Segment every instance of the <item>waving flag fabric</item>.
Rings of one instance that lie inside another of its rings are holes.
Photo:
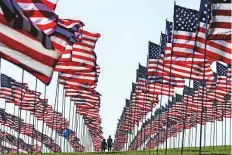
[[[212,0],[212,18],[210,22],[209,35],[209,39],[222,40],[231,40],[231,9],[232,5],[231,4],[231,0]]]
[[[16,0],[16,1],[20,8],[22,8],[22,9],[25,14],[36,27],[37,27],[42,31],[47,34],[52,34],[55,30],[56,29],[58,16],[45,4],[41,0],[37,0],[36,2],[32,0]]]
[[[211,17],[211,5],[213,5],[211,2],[211,0],[202,0],[201,3],[200,11],[199,28],[197,33],[196,46],[195,48],[196,52],[201,53],[204,55],[206,55],[206,58],[211,61],[222,61],[228,64],[231,64],[231,40],[222,40],[224,39],[218,40],[207,40],[207,35],[208,37],[207,30],[210,26],[210,22],[213,18],[214,20],[214,16]],[[206,43],[206,47],[205,45]]]
[[[49,37],[45,33],[34,26],[30,19],[26,17],[22,10],[15,0],[7,1],[5,0],[0,2],[0,53],[3,58],[19,66],[28,71],[39,79],[46,84],[49,84],[52,77],[53,69],[58,60],[60,56],[59,52],[52,50],[52,43]],[[14,8],[15,11],[11,11],[10,8]],[[14,17],[16,16],[19,18],[8,18],[10,17]]]
[[[41,0],[44,4],[52,10],[54,11],[56,7],[58,0]]]
[[[79,63],[84,66],[91,68],[95,68],[96,66],[96,55],[94,51],[95,45],[97,41],[100,36],[100,34],[96,33],[91,33],[87,31],[81,31],[82,33],[81,37],[81,41],[76,43],[73,45],[72,56],[72,61]]]
[[[168,63],[177,64],[197,64],[205,62],[204,57],[202,54],[194,52],[194,48],[196,39],[196,34],[198,26],[199,17],[199,13],[198,11],[182,7],[175,5],[174,12],[174,18],[173,45],[173,51],[172,55],[171,55],[166,58],[166,62]]]

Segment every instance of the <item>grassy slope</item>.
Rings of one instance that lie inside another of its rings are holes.
[[[113,152],[109,153],[109,152],[104,153],[98,152],[100,153],[91,153],[85,152],[87,153],[53,153],[53,155],[149,155],[149,151],[132,151],[128,152],[127,151],[123,152]],[[227,146],[226,151],[224,147],[218,146],[220,147],[215,147],[213,151],[213,147],[208,147],[202,148],[202,155],[231,155],[231,146]],[[192,148],[184,148],[184,152],[183,155],[198,155],[198,152],[199,148],[195,148],[196,147]],[[180,155],[180,149],[168,149],[167,155]],[[159,153],[158,155],[163,155],[165,154],[165,150],[163,149],[159,149]],[[150,150],[150,155],[157,155],[156,151],[157,151],[156,149],[151,151]],[[47,155],[50,153],[43,153],[43,155]]]

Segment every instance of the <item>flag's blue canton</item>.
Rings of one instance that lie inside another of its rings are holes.
[[[187,87],[189,86],[184,86],[184,95],[188,95],[193,96],[194,95],[194,91],[193,88]]]
[[[130,100],[126,99],[126,107],[129,107],[130,105]]]
[[[181,102],[183,97],[181,96],[183,95],[177,94],[176,95],[176,102]]]
[[[162,83],[163,79],[163,77],[161,76],[151,76],[153,77],[149,77],[148,82],[151,83],[155,83],[153,82],[158,83]]]
[[[214,83],[217,82],[217,73],[213,73],[214,79],[213,81]]]
[[[175,5],[174,12],[174,30],[186,31],[191,32],[196,32],[198,25],[199,21],[199,12],[195,10],[189,9]]]
[[[166,112],[167,110],[167,108],[163,106],[162,105],[161,110],[162,112]]]
[[[168,120],[167,122],[167,126],[169,129],[172,125],[172,124],[171,120]]]
[[[11,86],[11,78],[5,75],[6,74],[1,74],[1,87],[11,88],[12,84]]]
[[[193,89],[194,91],[198,91],[200,84],[200,82],[198,81],[193,81]]]
[[[210,21],[211,19],[210,13],[211,15],[211,0],[201,0],[200,13],[200,21],[206,23],[207,20],[209,24]]]
[[[172,97],[172,102],[171,100],[172,104],[176,104],[176,97]]]
[[[148,77],[148,69],[146,67],[139,65],[139,76],[138,74],[139,78],[142,78],[147,79]]]
[[[216,65],[217,73],[219,76],[227,76],[228,67],[227,67],[222,64],[218,62],[217,63]]]
[[[1,119],[4,123],[5,122],[7,121],[7,114],[4,109],[0,109],[0,113]]]
[[[207,112],[207,107],[203,107],[202,110],[203,112]]]
[[[173,103],[174,105],[173,99],[172,101],[168,100],[168,106],[169,108],[172,107]],[[171,98],[174,99],[175,99],[175,97]]]
[[[166,29],[167,41],[168,43],[172,43],[172,33],[173,23],[168,21],[166,21]]]
[[[134,83],[132,83],[132,91],[135,92],[136,90],[136,84]]]
[[[224,100],[227,101],[231,100],[231,95],[226,95],[225,97],[224,95]]]
[[[53,49],[52,43],[50,39],[45,33],[41,31],[35,26],[33,24],[28,17],[24,15],[22,8],[15,2],[17,1],[1,0],[0,3],[0,7],[5,17],[5,18],[12,28],[23,30],[27,32],[36,38],[42,43],[44,47],[49,49]]]
[[[161,33],[161,54],[164,54],[165,53],[165,49],[167,40],[167,38],[166,34]]]
[[[201,82],[200,80],[200,85],[204,87],[206,87],[206,80],[202,80]]]
[[[160,46],[154,43],[150,42],[149,43],[149,59],[158,59],[160,55]]]

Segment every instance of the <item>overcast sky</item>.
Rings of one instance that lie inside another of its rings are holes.
[[[165,30],[165,19],[172,21],[174,1],[168,0],[59,0],[58,6],[55,12],[62,18],[77,19],[83,21],[86,25],[84,29],[93,32],[97,32],[101,33],[101,37],[98,41],[95,49],[98,59],[98,63],[101,68],[101,72],[97,89],[102,94],[101,103],[101,114],[104,136],[113,135],[115,132],[118,119],[120,116],[125,104],[125,99],[130,97],[131,85],[136,79],[136,70],[138,66],[138,62],[145,66],[148,49],[148,40],[159,44],[160,33]],[[9,63],[2,61],[1,71],[19,81],[21,81],[21,76],[22,70]],[[49,104],[54,104],[55,91],[57,78],[57,74],[55,73],[52,81],[48,88],[47,95],[49,99]],[[175,4],[199,10],[200,0],[177,0]],[[35,86],[35,78],[26,72],[24,81],[27,82],[32,90]],[[38,87],[39,92],[44,92],[44,86],[40,81]],[[13,110],[8,108],[7,111],[11,111]],[[66,112],[66,118],[68,118],[68,114]]]

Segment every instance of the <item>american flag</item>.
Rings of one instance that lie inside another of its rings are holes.
[[[72,54],[72,61],[79,63],[87,67],[91,68],[96,67],[96,55],[94,51],[95,45],[97,41],[100,36],[100,34],[98,33],[93,33],[86,31],[83,30],[82,33],[81,37],[81,41],[76,43],[73,45]]]
[[[4,109],[0,109],[1,122],[2,121],[4,124],[7,120],[7,115]]]
[[[19,83],[13,79],[4,74],[1,74],[1,84],[0,93],[0,97],[6,99],[7,102],[11,102],[16,103],[20,102],[23,98],[27,90],[27,85],[23,83],[24,84],[20,83]]]
[[[58,62],[54,70],[61,73],[76,72],[93,72],[91,71],[96,70],[96,67],[91,66],[90,68],[88,65],[82,64],[78,62]]]
[[[60,35],[63,39],[64,37],[67,42],[67,43],[71,43],[73,44],[79,41],[81,34],[82,33],[78,33],[78,30],[84,26],[83,22],[79,20],[63,19],[59,19],[58,21],[58,25],[56,29],[56,34]]]
[[[82,22],[78,20],[63,19],[59,19],[58,22],[55,33],[51,36],[52,44],[53,42],[54,49],[62,53],[61,57],[59,60],[59,62],[67,62],[71,61],[72,52],[73,44],[79,41],[80,37],[80,33],[78,33],[78,30],[85,25]]]
[[[154,75],[155,76],[158,74],[156,74],[159,70],[163,68],[163,59],[158,59],[160,58],[161,48],[160,46],[154,43],[150,42],[149,43],[149,54],[148,59],[149,57],[148,66],[148,79],[152,79]]]
[[[168,96],[173,96],[174,94],[174,87],[170,85],[159,83],[151,83],[150,85],[150,82],[148,86],[149,92],[150,94],[154,94]]]
[[[55,30],[56,29],[58,16],[54,13],[54,11],[50,9],[47,5],[42,2],[44,1],[38,0],[35,2],[31,0],[15,0],[19,6],[30,20],[33,24],[34,25],[44,32],[49,35],[53,33]]]
[[[209,33],[209,39],[224,40],[231,40],[231,4],[231,0],[212,0],[212,18],[210,22]]]
[[[92,96],[84,94],[83,95],[81,94],[78,96],[73,96],[71,97],[71,101],[74,101],[74,103],[79,104],[84,104],[89,105],[95,107],[101,106],[100,105],[100,100],[99,96]]]
[[[190,66],[193,62],[193,64],[197,64],[205,62],[203,54],[194,52],[197,28],[198,28],[199,12],[195,10],[190,9],[175,5],[174,12],[174,21],[173,42],[173,49],[172,53],[167,53],[166,62],[166,63],[171,64],[175,64],[184,65],[189,64]]]
[[[184,61],[177,61],[177,64],[175,64],[175,61],[170,61],[172,56],[175,55],[175,50],[173,46],[173,52],[172,50],[172,41],[169,39],[173,38],[170,35],[172,34],[171,27],[172,22],[167,22],[166,29],[166,33],[168,37],[168,43],[166,44],[165,57],[164,65],[163,70],[164,71],[163,76],[169,76],[189,79],[191,76],[191,79],[202,81],[203,79],[203,72],[205,72],[205,80],[213,81],[214,77],[213,78],[213,73],[210,67],[211,63],[206,61],[206,64],[201,63],[199,64],[198,62],[192,65],[187,63],[186,59],[195,61],[196,55],[195,57],[196,51],[195,53],[194,51],[195,37],[197,24],[195,27],[191,28],[189,26],[185,27],[187,25],[183,25],[184,30],[177,24],[183,24],[181,23],[177,23],[181,21],[179,21],[179,15],[182,11],[190,14],[190,12],[198,14],[199,13],[195,10],[189,10],[186,8],[175,6],[175,11],[177,16],[173,18],[177,18],[174,23],[174,36],[175,42],[174,41],[173,45],[179,46],[181,47],[176,47],[176,50],[179,50],[183,55],[185,51],[186,53],[185,57],[182,55],[177,56],[181,59],[182,57]],[[187,46],[190,48],[188,51],[184,44],[188,44],[192,46]],[[189,23],[190,26],[194,26],[194,24]],[[194,38],[194,39],[186,40],[184,39],[188,39],[190,38]],[[198,21],[194,21],[195,25],[197,22]],[[192,20],[196,20],[194,17]],[[187,37],[188,34],[191,37]],[[193,57],[190,56],[195,56],[193,60]],[[175,25],[177,26],[175,30]],[[176,42],[181,42],[179,43],[175,43]],[[189,58],[187,58],[188,56],[189,54]],[[190,53],[187,52],[190,51]],[[196,14],[195,17],[197,16]],[[182,17],[185,18],[187,17]],[[177,29],[179,28],[180,30]]]
[[[80,73],[82,72],[65,73],[61,73],[59,77],[59,83],[64,85],[66,86],[70,86],[76,89],[92,89],[96,88],[98,79],[98,76],[96,71],[92,71],[94,72]]]
[[[137,81],[136,85],[137,87],[136,86],[137,91],[147,92],[147,83],[148,75],[148,71],[147,67],[145,67],[139,64],[139,69],[137,71],[137,78],[136,82]]]
[[[211,0],[202,0],[201,2],[199,23],[199,27],[196,38],[196,46],[195,48],[196,52],[201,53],[204,55],[206,55],[206,58],[211,61],[222,61],[226,63],[231,64],[231,44],[230,40],[222,40],[224,39],[218,40],[207,40],[207,28],[208,30],[211,19],[214,19],[214,17],[210,15],[211,11]],[[205,45],[206,43],[206,47]]]
[[[168,57],[172,54],[172,38],[173,38],[172,34],[172,30],[173,26],[172,22],[166,21],[166,32],[165,39],[167,40],[162,39],[161,46],[161,53],[164,53],[164,57],[162,61],[163,61],[163,65],[159,65],[157,69],[158,70],[156,74],[158,76],[163,76],[165,75],[164,70],[170,70],[169,68],[171,67],[165,68],[168,67],[164,64],[166,63],[165,61],[167,58]],[[164,52],[163,50],[164,47]]]
[[[56,7],[58,0],[41,0],[44,4],[52,10],[54,11]]]
[[[224,94],[222,95],[227,95],[229,92],[231,95],[231,78],[228,78],[228,74],[229,72],[227,71],[231,71],[228,69],[231,68],[224,65],[219,62],[218,61],[216,65],[217,73],[217,78],[216,89],[217,93]]]
[[[59,52],[52,50],[52,43],[48,35],[43,32],[33,25],[32,21],[25,15],[22,9],[15,1],[10,1],[4,0],[0,2],[0,28],[1,26],[0,33],[0,52],[2,57],[7,60],[23,68],[31,73],[39,79],[46,84],[49,84],[52,77],[53,69],[59,58],[61,54]],[[14,11],[10,12],[12,7]]]
[[[151,83],[161,83],[178,87],[182,88],[184,85],[184,79],[178,78],[177,77],[163,76],[164,72],[163,73],[164,63],[164,56],[166,40],[166,35],[162,34],[161,35],[161,46],[158,45],[151,42],[149,42],[149,54],[148,73],[148,82]],[[161,51],[161,55],[160,53]]]

